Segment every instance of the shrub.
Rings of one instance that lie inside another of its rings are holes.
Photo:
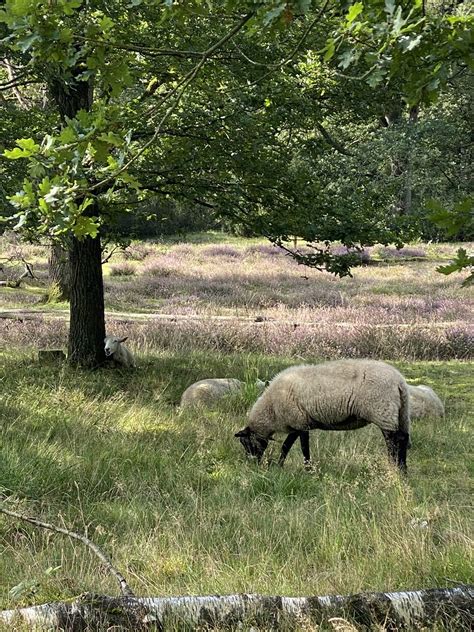
[[[153,252],[152,248],[143,243],[138,243],[128,246],[124,251],[124,256],[126,260],[130,259],[136,261],[142,261],[149,255]]]
[[[224,257],[237,258],[241,257],[241,252],[231,246],[227,245],[215,245],[207,247],[202,250],[202,254],[207,256],[216,257]]]
[[[136,274],[136,269],[134,265],[127,262],[120,263],[114,264],[110,266],[110,276],[130,276]]]

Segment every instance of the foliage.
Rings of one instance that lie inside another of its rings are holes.
[[[429,205],[432,212],[431,218],[437,224],[449,235],[457,234],[461,230],[467,234],[474,235],[473,197],[468,197],[455,204],[452,210],[445,209],[439,202],[432,200]],[[474,281],[474,253],[468,253],[464,248],[459,248],[455,257],[452,262],[448,265],[438,267],[437,271],[447,275],[465,270],[469,270],[470,274],[463,282],[463,286],[473,285]]]
[[[347,245],[399,242],[413,235],[412,223],[387,211],[393,203],[394,189],[384,186],[383,169],[377,162],[376,138],[365,142],[367,127],[341,126],[341,117],[327,116],[347,93],[345,72],[359,73],[363,81],[355,82],[350,102],[365,104],[364,123],[372,124],[381,113],[373,105],[373,89],[386,94],[384,102],[396,95],[410,105],[431,103],[445,85],[452,68],[467,63],[471,18],[461,13],[446,15],[417,2],[408,10],[393,2],[343,3],[296,1],[202,3],[144,2],[89,3],[73,0],[53,3],[7,0],[1,15],[7,52],[27,79],[46,83],[63,121],[38,129],[37,136],[18,138],[16,146],[3,152],[12,162],[27,165],[22,189],[13,196],[15,228],[30,238],[45,235],[62,240],[71,234],[79,238],[109,232],[124,213],[133,215],[138,204],[150,194],[195,206],[197,215],[217,214],[280,243],[295,234],[310,242],[341,240]],[[331,139],[331,129],[342,129],[348,139],[362,141],[351,156],[315,142],[322,105],[327,98],[325,139]],[[300,260],[345,275],[354,261],[332,255],[328,247]],[[84,107],[68,114],[73,99]],[[368,157],[361,173],[360,156]]]

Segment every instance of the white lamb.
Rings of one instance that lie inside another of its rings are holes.
[[[120,338],[112,336],[106,336],[104,340],[105,346],[105,356],[111,358],[120,366],[127,368],[133,368],[136,366],[134,356],[123,343],[128,338],[126,337]]]
[[[397,464],[402,471],[406,472],[406,456],[409,439],[410,422],[408,389],[404,377],[393,367],[382,362],[371,360],[339,360],[315,365],[307,365],[292,367],[283,371],[276,376],[248,413],[248,426],[234,435],[239,438],[248,455],[260,460],[274,433],[289,433],[282,447],[279,464],[282,465],[290,448],[299,436],[305,463],[310,463],[309,440],[309,429],[332,430],[350,430],[360,428],[370,423],[377,425],[383,433],[391,460]]]
[[[423,385],[408,385],[408,388],[410,400],[410,412],[412,420],[419,419],[427,417],[432,418],[443,418],[445,414],[444,405],[436,393],[429,386]]]
[[[245,386],[245,383],[235,378],[207,378],[194,383],[187,388],[182,395],[180,404],[181,408],[202,406],[207,407],[211,406],[218,400],[231,393],[242,392]],[[266,383],[257,379],[255,383],[260,393],[264,388]]]

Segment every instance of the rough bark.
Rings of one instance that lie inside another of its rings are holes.
[[[73,238],[70,249],[71,293],[70,304],[70,323],[68,347],[68,359],[71,364],[85,368],[98,368],[105,360],[104,344],[105,332],[104,299],[103,281],[101,259],[102,254],[101,249],[100,237],[93,238],[87,237],[81,240]]]
[[[105,325],[100,235],[96,238],[86,237],[80,240],[72,237],[69,250],[70,292],[70,325],[68,347],[68,359],[71,364],[85,368],[96,368],[105,361],[104,347]],[[69,118],[74,118],[80,109],[90,111],[93,101],[93,87],[91,81],[75,80],[84,70],[79,66],[71,71],[71,76],[67,78],[61,76],[60,72],[49,84],[49,89],[64,123]],[[88,207],[88,215],[96,217],[99,213],[97,207]]]
[[[421,626],[429,626],[436,622],[444,623],[449,630],[470,630],[474,616],[474,586],[460,586],[455,588],[386,593],[366,593],[347,596],[299,597],[266,596],[246,594],[223,596],[196,596],[157,598],[118,598],[87,594],[72,602],[53,603],[27,608],[0,612],[0,621],[10,625],[22,623],[74,632],[87,629],[107,629],[113,626],[131,630],[207,629],[237,629],[242,623],[268,629],[300,629],[306,624],[319,624],[333,617],[343,617],[363,629],[371,629],[378,624],[388,631],[417,629]]]
[[[57,300],[64,301],[70,301],[70,275],[69,252],[60,244],[54,243],[51,247],[48,263],[48,267],[50,282],[56,289],[54,293]]]
[[[391,175],[400,182],[400,190],[393,207],[394,212],[398,215],[409,215],[412,211],[413,171],[412,147],[408,146],[405,155],[392,160],[391,169]],[[404,120],[402,103],[400,100],[393,109],[381,118],[381,126],[388,127],[401,126]],[[419,107],[416,105],[410,108],[407,121],[407,130],[412,130],[418,121]]]

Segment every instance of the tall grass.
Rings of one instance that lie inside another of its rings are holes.
[[[257,240],[245,241],[220,235],[186,244],[138,244],[105,269],[109,333],[126,334],[140,366],[136,371],[104,370],[88,373],[62,366],[39,366],[36,357],[37,347],[62,347],[66,343],[67,325],[57,312],[30,320],[0,319],[0,498],[9,507],[85,533],[108,552],[139,595],[156,595],[249,592],[301,595],[444,586],[472,582],[472,412],[474,405],[472,299],[455,278],[437,275],[433,258],[450,256],[453,246],[422,245],[427,260],[382,262],[355,270],[355,278],[341,280],[299,267],[281,252]],[[293,448],[283,470],[274,466],[282,438],[278,437],[261,468],[247,462],[233,434],[246,424],[246,411],[257,394],[249,386],[243,394],[229,396],[215,409],[179,413],[177,406],[182,392],[193,382],[206,377],[269,378],[288,365],[341,357],[374,357],[394,362],[411,382],[431,385],[446,403],[447,418],[414,423],[408,480],[401,480],[388,464],[383,440],[376,427],[342,433],[311,433],[315,472],[305,472],[298,449]],[[76,542],[0,516],[0,608],[72,597],[84,591],[116,593],[117,587],[96,558]],[[30,307],[45,291],[39,284],[2,292],[0,299],[5,307]],[[26,257],[44,264],[41,248],[30,246]],[[377,249],[369,254],[371,263],[379,256]]]
[[[91,374],[64,368],[40,367],[28,353],[3,353],[0,480],[3,500],[10,507],[83,532],[108,551],[139,594],[161,594],[255,592],[293,595],[442,586],[472,581],[472,536],[469,519],[471,448],[467,440],[473,402],[472,365],[455,362],[398,364],[408,377],[432,385],[446,401],[447,420],[418,422],[413,429],[413,447],[409,455],[409,479],[404,481],[389,467],[382,438],[375,427],[347,433],[313,433],[311,444],[317,468],[311,475],[304,471],[300,454],[294,449],[283,471],[271,465],[279,449],[278,441],[263,468],[247,463],[233,433],[244,425],[250,397],[234,395],[215,411],[177,413],[176,404],[183,389],[198,378],[224,375],[269,377],[292,361],[251,354],[163,352],[141,358],[142,369],[133,372],[99,371]],[[88,589],[113,594],[117,588],[96,559],[76,543],[0,516],[0,607],[70,597]],[[16,601],[8,592],[25,581]]]

